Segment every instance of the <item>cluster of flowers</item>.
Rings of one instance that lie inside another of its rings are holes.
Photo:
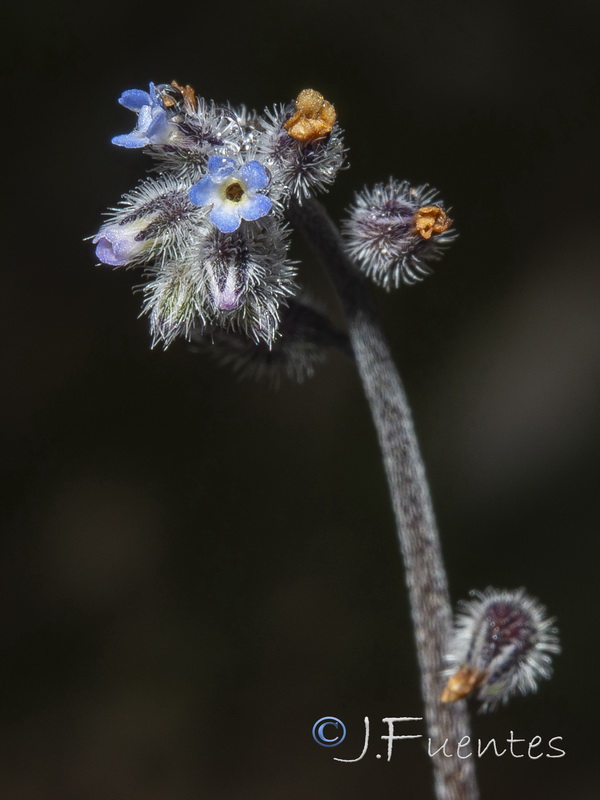
[[[283,362],[289,374],[300,378],[316,364],[323,339],[339,338],[319,313],[298,296],[297,265],[288,259],[289,231],[285,212],[291,202],[301,203],[315,193],[328,189],[345,163],[346,153],[334,107],[315,90],[303,90],[294,103],[276,106],[260,115],[246,109],[217,104],[197,96],[192,88],[174,83],[149,86],[149,91],[127,90],[118,102],[138,116],[132,132],[112,138],[114,144],[129,149],[142,148],[155,160],[154,172],[123,198],[94,238],[98,261],[111,266],[143,267],[146,275],[144,311],[149,315],[153,340],[167,346],[178,336],[241,350],[250,364],[267,354],[272,363]],[[454,233],[442,206],[434,204],[436,192],[391,180],[359,194],[344,226],[348,249],[360,269],[386,288],[419,279],[429,271],[425,261],[437,258]],[[292,346],[270,356],[285,331]]]
[[[149,91],[125,90],[119,103],[138,115],[133,132],[113,137],[113,144],[127,148],[144,148],[155,161],[155,172],[125,196],[93,239],[99,261],[112,266],[144,267],[149,279],[145,287],[144,310],[150,317],[153,340],[168,346],[175,337],[222,330],[244,336],[252,343],[273,346],[288,299],[297,293],[296,266],[288,259],[289,229],[283,214],[292,198],[300,201],[330,184],[345,161],[345,151],[333,108],[317,92],[303,92],[294,106],[279,106],[260,116],[243,108],[236,109],[199,99],[189,86],[150,84]]]

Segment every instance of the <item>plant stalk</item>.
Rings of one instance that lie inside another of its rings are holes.
[[[448,740],[447,751],[454,753],[450,759],[441,752],[433,758],[436,800],[476,800],[479,796],[472,759],[458,759],[456,749],[461,738],[470,735],[470,725],[465,700],[443,705],[439,699],[443,688],[444,653],[451,633],[452,611],[440,543],[427,480],[405,391],[370,299],[367,284],[345,251],[339,231],[319,202],[312,199],[301,204],[293,203],[288,212],[293,224],[300,230],[330,273],[344,308],[351,345],[375,426],[382,454],[396,522],[398,539],[403,558],[415,636],[428,734],[432,741],[432,752]]]

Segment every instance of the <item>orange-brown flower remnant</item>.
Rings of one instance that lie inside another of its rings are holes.
[[[170,85],[180,92],[183,97],[184,104],[186,111],[196,111],[198,107],[198,103],[195,91],[190,85],[182,86],[178,84],[174,79]],[[169,104],[165,98],[162,103],[166,106],[171,105],[175,105],[175,101],[173,98]]]
[[[307,143],[323,137],[330,133],[336,120],[336,113],[333,105],[327,101],[319,92],[311,89],[301,91],[296,100],[296,110],[294,114],[283,126],[290,136],[303,143]]]
[[[414,232],[419,234],[424,239],[429,240],[432,235],[442,233],[449,229],[452,224],[452,220],[448,217],[443,208],[435,205],[429,205],[418,209],[413,219]]]
[[[448,679],[447,683],[441,696],[441,701],[445,703],[454,702],[459,699],[463,698],[469,694],[482,682],[485,677],[485,673],[476,671],[467,667],[462,667]]]

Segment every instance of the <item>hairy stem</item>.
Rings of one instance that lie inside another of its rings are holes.
[[[405,569],[418,657],[428,733],[436,750],[447,739],[453,754],[460,739],[471,733],[465,700],[443,705],[439,699],[443,686],[444,652],[451,630],[452,612],[438,533],[425,472],[406,395],[373,307],[364,281],[345,252],[339,232],[321,205],[315,199],[291,206],[288,214],[295,226],[301,230],[320,259],[329,270],[344,307],[351,345],[375,425],[384,461]],[[477,800],[478,792],[472,759],[447,758],[440,753],[431,759],[434,765],[436,800]]]

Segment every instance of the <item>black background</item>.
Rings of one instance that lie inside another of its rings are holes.
[[[454,602],[474,588],[525,586],[558,617],[563,647],[552,681],[494,714],[474,717],[474,736],[531,738],[562,736],[566,758],[484,758],[478,764],[483,798],[593,798],[597,792],[599,478],[600,474],[599,65],[599,4],[573,0],[559,12],[540,2],[323,3],[132,4],[109,2],[92,7],[73,2],[14,8],[5,19],[3,307],[3,525],[0,576],[3,695],[0,796],[9,800],[155,800],[402,797],[431,798],[430,765],[417,742],[399,743],[391,763],[375,759],[384,716],[420,716],[418,681],[402,571],[375,437],[355,373],[343,357],[334,354],[311,382],[278,390],[242,382],[180,343],[152,351],[134,274],[96,266],[90,242],[106,210],[145,173],[145,156],[110,146],[110,136],[131,130],[133,117],[115,102],[121,91],[175,78],[208,97],[263,108],[313,86],[334,102],[350,148],[350,165],[326,200],[334,217],[340,218],[357,188],[390,176],[435,184],[451,207],[460,236],[432,277],[420,286],[375,296],[412,403],[438,515]],[[338,715],[348,725],[348,740],[335,751],[316,746],[309,733],[315,719]],[[343,766],[331,759],[359,755],[364,715],[371,718],[373,745],[362,763]],[[299,242],[294,256],[307,259],[300,276],[320,295],[329,290]]]

